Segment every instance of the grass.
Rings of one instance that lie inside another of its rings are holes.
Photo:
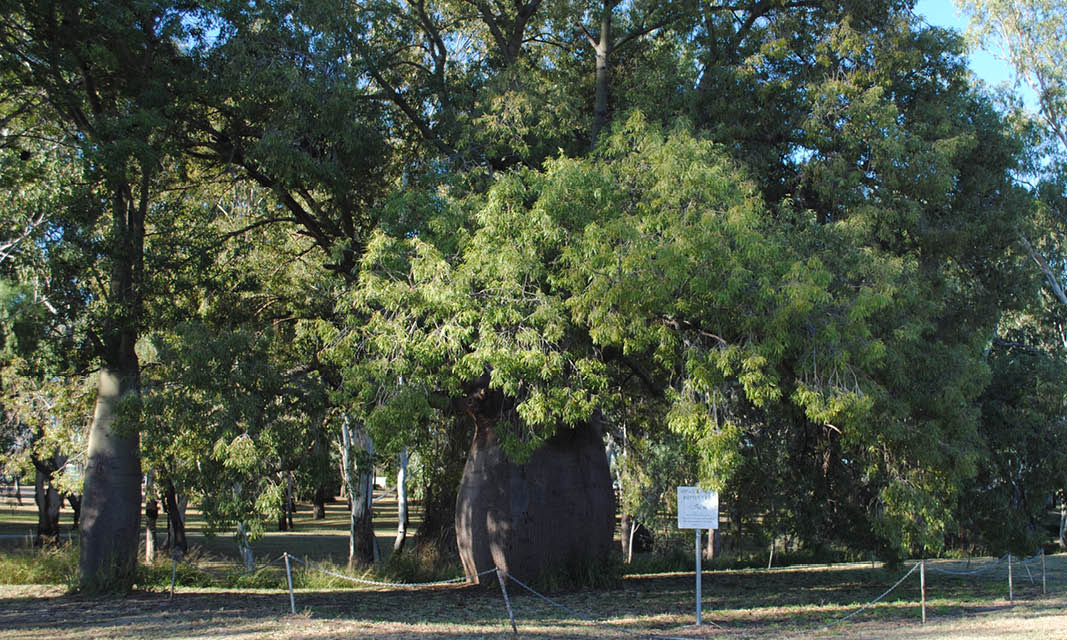
[[[1015,602],[1008,602],[1006,563],[975,577],[957,577],[936,573],[935,568],[967,569],[966,560],[933,560],[927,573],[927,625],[921,625],[917,571],[883,600],[846,621],[833,624],[878,597],[913,565],[891,570],[869,563],[707,571],[702,578],[704,627],[694,627],[694,576],[692,571],[654,572],[654,559],[629,568],[643,571],[598,589],[556,591],[548,595],[565,610],[509,582],[508,591],[520,637],[538,639],[643,637],[714,638],[1067,638],[1067,554],[1047,558],[1049,594],[1042,594],[1039,562],[1014,566]],[[234,542],[227,537],[204,538],[197,514],[191,511],[190,526],[196,551],[179,568],[179,585],[172,597],[169,590],[172,565],[165,558],[143,569],[137,590],[123,598],[91,598],[67,592],[74,570],[75,550],[69,546],[45,552],[27,547],[24,540],[6,540],[0,558],[0,598],[0,629],[5,639],[46,637],[70,640],[97,638],[304,638],[310,640],[356,637],[378,639],[425,637],[451,640],[513,637],[501,591],[494,579],[482,587],[439,587],[416,589],[355,588],[344,579],[305,569],[294,572],[296,615],[292,614],[281,562],[249,575],[237,575]],[[347,551],[343,502],[331,505],[327,521],[312,521],[308,507],[298,512],[295,532],[271,532],[253,546],[261,563],[285,551],[313,560],[334,573],[351,575],[341,566]],[[388,559],[367,578],[407,582],[459,575],[459,568],[437,559],[404,554]],[[0,505],[0,529],[33,526],[33,505],[31,500],[11,518],[8,504]],[[384,501],[377,506],[379,544],[388,551],[396,518]],[[973,569],[991,560],[975,559]]]

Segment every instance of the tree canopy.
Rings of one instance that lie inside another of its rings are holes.
[[[1003,514],[992,502],[962,518],[988,489],[1013,486],[1027,495],[1030,527],[1058,487],[1044,454],[1061,446],[1063,346],[1040,328],[1035,262],[1054,292],[1062,256],[1052,225],[1063,205],[1061,155],[1033,159],[1062,133],[1062,40],[1031,28],[1039,55],[1016,62],[1042,87],[1041,128],[1018,119],[967,74],[962,35],[924,25],[907,0],[699,2],[420,0],[99,3],[67,0],[5,4],[0,27],[0,179],[12,194],[0,227],[5,408],[55,380],[98,379],[96,418],[79,446],[87,465],[82,584],[130,582],[128,525],[137,521],[141,463],[195,492],[215,522],[259,526],[282,503],[282,473],[313,479],[329,467],[329,452],[356,424],[381,456],[410,447],[425,464],[426,500],[454,509],[466,448],[489,428],[514,474],[569,432],[601,431],[629,456],[626,476],[642,485],[670,454],[694,463],[676,478],[719,488],[732,519],[815,546],[838,543],[887,556],[937,551],[963,537],[996,547],[1032,538],[992,534]],[[970,3],[979,28],[1022,50],[998,3]],[[655,514],[658,499],[623,487],[623,512]],[[1032,3],[1021,18],[1063,19],[1057,3]],[[121,512],[110,535],[99,515],[106,508]],[[1043,171],[1039,188],[1019,181],[1034,166]],[[1002,462],[1010,450],[1024,470],[1012,477]]]

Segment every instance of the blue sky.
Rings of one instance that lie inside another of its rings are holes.
[[[919,0],[915,7],[916,14],[924,17],[930,25],[951,28],[963,32],[967,25],[967,19],[958,13],[954,3],[950,0]],[[1011,84],[1014,80],[1012,69],[1009,65],[988,51],[978,50],[970,53],[970,67],[975,74],[991,86],[996,86],[1006,83]],[[1023,94],[1026,104],[1032,108],[1036,102],[1036,98],[1028,88],[1020,87],[1019,91]]]

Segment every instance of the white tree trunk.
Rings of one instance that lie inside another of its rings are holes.
[[[151,565],[154,561],[156,550],[156,527],[158,512],[156,510],[156,517],[149,515],[150,505],[156,504],[156,494],[154,478],[155,477],[154,470],[150,469],[146,476],[144,493],[145,497],[146,511],[145,542],[145,563]]]
[[[638,523],[637,518],[631,518],[631,524],[629,532],[627,548],[627,564],[632,563],[633,549],[633,545]]]
[[[408,456],[406,447],[403,447],[399,455],[399,469],[397,475],[397,482],[396,486],[397,494],[398,516],[398,524],[397,535],[394,543],[393,552],[397,553],[402,550],[406,540],[408,520],[408,504],[406,484],[407,480]]]
[[[373,476],[373,464],[360,465],[355,456],[357,447],[366,452],[366,459],[372,459],[374,450],[372,440],[360,429],[351,427],[346,417],[342,424],[342,441],[341,452],[344,482],[350,500],[349,545],[349,567],[355,566],[359,561],[380,561],[380,555],[373,532],[372,520]],[[367,551],[368,544],[372,550]]]
[[[1061,505],[1059,536],[1059,543],[1062,548],[1067,548],[1067,503]]]

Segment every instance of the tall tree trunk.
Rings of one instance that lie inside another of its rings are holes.
[[[19,506],[23,505],[21,490],[20,475],[16,473],[14,480],[16,501]]]
[[[112,184],[112,218],[109,228],[116,242],[110,256],[111,269],[107,304],[113,315],[106,320],[100,336],[102,366],[99,373],[97,401],[89,436],[87,463],[85,467],[80,541],[79,582],[82,588],[127,590],[135,580],[140,523],[142,474],[139,454],[140,400],[140,369],[135,347],[138,338],[143,306],[144,225],[151,175],[145,170],[141,174],[140,199],[136,203],[129,184]]]
[[[403,447],[399,455],[399,467],[397,475],[397,498],[398,526],[397,533],[393,548],[393,553],[398,553],[402,551],[407,537],[408,515],[407,479],[408,459],[407,447]]]
[[[372,480],[370,459],[373,455],[373,446],[360,429],[351,427],[346,419],[342,424],[342,442],[341,453],[345,484],[350,501],[349,550],[348,567],[353,568],[360,564],[373,564],[377,558],[372,521]],[[364,460],[357,461],[357,455]]]
[[[610,73],[610,58],[613,46],[612,35],[612,15],[614,7],[618,4],[617,0],[605,1],[601,14],[599,40],[593,43],[596,56],[594,119],[592,133],[592,142],[594,147],[601,131],[609,121]]]

